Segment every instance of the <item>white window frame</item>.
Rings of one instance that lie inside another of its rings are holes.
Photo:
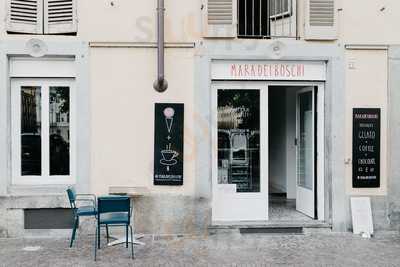
[[[296,1],[294,0],[287,0],[288,2],[288,10],[280,13],[274,14],[273,15],[272,12],[272,5],[270,2],[270,14],[272,14],[272,15],[269,16],[270,19],[279,19],[283,18],[287,16],[292,16],[292,11],[293,5],[292,1]],[[274,1],[286,1],[284,0],[270,0],[271,2]]]
[[[76,102],[75,80],[71,78],[59,78],[11,78],[11,121],[12,163],[12,184],[19,185],[47,185],[74,184],[76,180]],[[49,146],[50,119],[49,114],[49,88],[53,86],[62,86],[70,88],[70,175],[54,175],[50,176],[50,171],[49,167],[50,163]],[[21,88],[23,86],[41,87],[41,141],[41,157],[42,171],[40,176],[22,176],[21,171]]]

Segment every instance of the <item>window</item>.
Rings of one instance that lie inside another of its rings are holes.
[[[290,16],[291,14],[291,1],[287,0],[271,0],[270,3],[271,3],[270,8],[270,18],[277,18],[281,17]]]
[[[281,18],[291,16],[291,6],[292,0],[238,0],[238,38],[266,38],[271,37],[271,25],[276,26],[276,21]],[[287,35],[287,29],[280,27],[283,33],[277,34],[275,28],[274,34],[280,36]]]
[[[20,79],[12,81],[12,100],[13,104],[12,121],[12,148],[13,182],[19,184],[59,184],[70,183],[74,172],[74,165],[72,159],[75,152],[74,145],[73,122],[60,120],[62,117],[73,118],[73,113],[72,80],[35,80]]]
[[[260,94],[259,90],[249,90],[219,89],[217,97],[218,113],[218,184],[235,184],[237,192],[245,193],[254,192],[260,192],[260,100]]]
[[[238,37],[250,37],[261,38],[269,35],[269,23],[268,4],[269,0],[238,0]]]
[[[7,32],[12,33],[44,34],[76,34],[77,30],[76,0],[8,0],[7,28]]]

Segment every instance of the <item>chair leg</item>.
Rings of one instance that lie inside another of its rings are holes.
[[[131,234],[131,249],[132,259],[134,259],[134,240],[133,229],[131,225],[129,225],[130,230]]]
[[[109,243],[109,229],[107,224],[106,227],[106,233],[107,239],[107,243]]]
[[[72,247],[74,239],[75,239],[77,224],[78,226],[78,218],[80,217],[76,217],[75,220],[72,232],[70,243],[70,247]]]
[[[128,225],[126,225],[126,248],[128,248]]]
[[[99,250],[100,248],[100,224],[98,224],[97,227],[97,237],[98,235],[97,240],[97,245]]]

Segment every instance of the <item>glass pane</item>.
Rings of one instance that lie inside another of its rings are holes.
[[[260,95],[259,90],[218,90],[218,184],[236,184],[237,188],[237,192],[260,192]]]
[[[290,11],[289,6],[289,0],[283,0],[283,4],[284,8],[283,6],[283,12],[289,12]]]
[[[49,113],[50,137],[49,135],[50,143],[50,175],[70,175],[70,121],[69,117],[70,111],[70,94],[69,87],[50,87],[49,92]]]
[[[313,189],[313,169],[314,165],[313,158],[313,138],[314,134],[313,131],[312,96],[312,92],[307,92],[299,95],[299,131],[300,137],[299,142],[298,165],[297,163],[298,173],[298,185],[302,187],[307,188],[311,190]]]
[[[41,175],[41,103],[41,87],[35,87],[23,86],[21,89],[21,176],[34,175]]]

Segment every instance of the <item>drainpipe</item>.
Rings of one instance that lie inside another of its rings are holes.
[[[153,86],[156,91],[160,92],[164,92],[168,88],[168,84],[165,78],[164,69],[164,14],[165,10],[164,5],[164,0],[158,0],[157,9],[157,20],[158,24],[157,29],[158,40],[157,38],[158,58],[158,71],[157,78],[154,83]]]

